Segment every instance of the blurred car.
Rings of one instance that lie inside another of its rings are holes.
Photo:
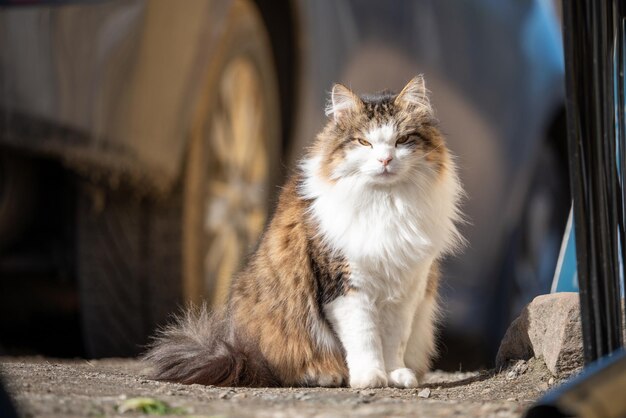
[[[0,284],[11,303],[3,304],[3,316],[25,311],[24,306],[57,303],[54,308],[77,313],[86,355],[94,357],[138,354],[150,334],[184,303],[206,300],[218,305],[224,298],[229,281],[255,243],[271,210],[278,185],[325,122],[323,107],[332,82],[342,82],[359,92],[401,88],[414,74],[424,73],[441,126],[457,159],[468,196],[463,206],[469,222],[462,228],[470,246],[446,263],[443,290],[444,321],[443,358],[450,367],[487,364],[501,334],[516,311],[536,294],[548,292],[569,203],[564,133],[563,64],[559,18],[551,2],[539,0],[402,1],[266,0],[102,0],[70,1],[3,1],[0,9]]]

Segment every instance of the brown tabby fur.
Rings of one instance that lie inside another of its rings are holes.
[[[325,322],[322,305],[349,290],[347,279],[349,272],[347,264],[342,260],[334,257],[316,236],[315,230],[306,213],[307,203],[297,195],[298,176],[288,182],[281,194],[276,213],[258,249],[247,266],[233,281],[226,310],[212,317],[202,308],[199,313],[189,313],[187,319],[162,331],[146,358],[156,366],[155,379],[226,386],[255,386],[300,385],[309,381],[314,385],[318,375],[335,376],[337,385],[347,381],[347,370],[341,350],[329,351],[317,346],[309,333],[311,321]],[[220,352],[207,355],[204,362],[191,371],[187,370],[188,364],[175,361],[174,356],[180,354],[180,348],[174,351],[172,342],[197,347],[185,356],[189,361],[191,353],[211,353],[213,347],[200,347],[208,339],[224,347]],[[263,370],[252,378],[247,377],[249,369]],[[206,326],[198,328],[200,321],[206,322]]]

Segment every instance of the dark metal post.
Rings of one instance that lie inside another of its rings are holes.
[[[574,204],[578,273],[585,354],[585,360],[589,362],[606,355],[622,346],[622,321],[620,297],[620,278],[623,268],[621,262],[625,249],[623,168],[626,164],[624,117],[624,1],[563,0],[563,32],[566,69],[568,141],[571,182]]]
[[[586,363],[605,356],[623,345],[620,282],[626,245],[624,210],[624,169],[626,165],[624,110],[624,1],[563,0],[563,29],[565,53],[567,94],[568,145],[576,234],[578,273]]]

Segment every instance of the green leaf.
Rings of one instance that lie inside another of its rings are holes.
[[[150,415],[182,414],[188,412],[183,408],[172,408],[165,402],[155,399],[146,397],[128,398],[117,407],[118,413],[134,412],[138,412]]]

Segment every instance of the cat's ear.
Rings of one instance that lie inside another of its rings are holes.
[[[428,90],[426,89],[424,77],[421,74],[411,79],[395,99],[395,104],[401,106],[409,108],[414,108],[417,110],[432,113],[434,112],[430,103],[429,94]]]
[[[333,116],[336,122],[337,121],[344,116],[350,113],[358,110],[361,105],[361,99],[348,88],[341,84],[335,84],[332,89],[330,99],[325,111],[327,116]]]

